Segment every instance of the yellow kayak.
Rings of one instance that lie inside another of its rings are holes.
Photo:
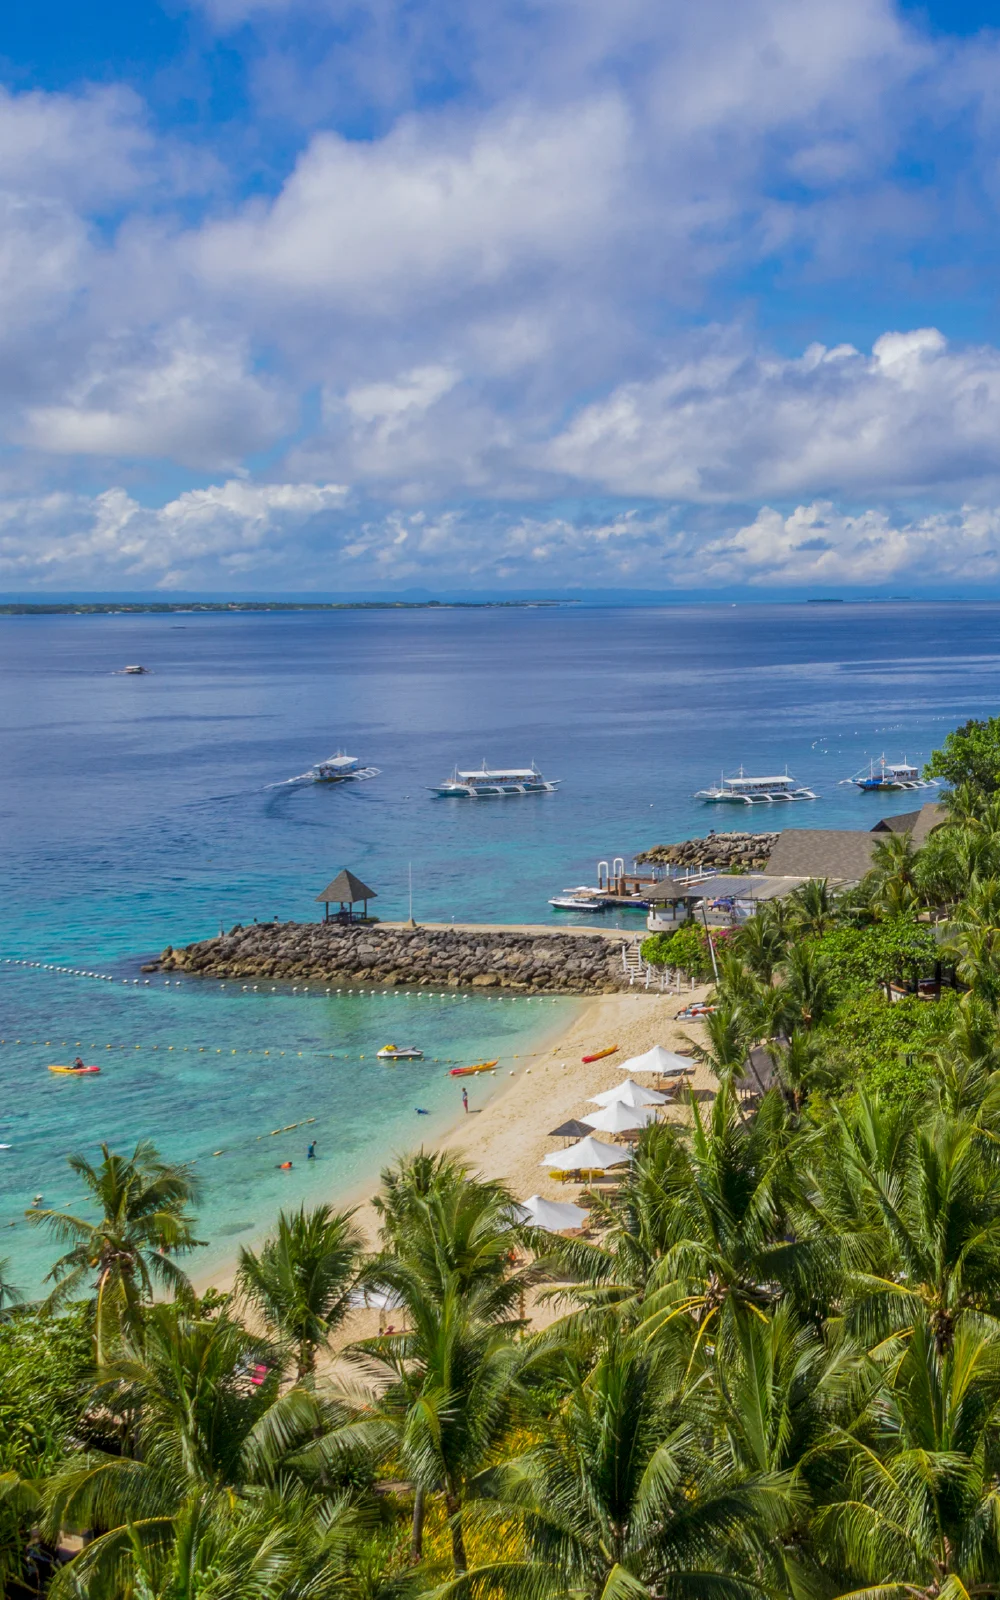
[[[76,1076],[98,1074],[101,1069],[96,1065],[85,1065],[81,1067],[76,1067],[71,1065],[49,1064],[47,1069],[53,1073],[64,1075],[72,1075]]]
[[[499,1058],[491,1061],[479,1063],[467,1066],[450,1068],[449,1076],[463,1077],[494,1070],[498,1064]]]

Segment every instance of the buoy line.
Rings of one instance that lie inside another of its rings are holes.
[[[222,1047],[152,1043],[102,1043],[94,1041],[45,1039],[0,1038],[0,1048],[57,1048],[131,1052],[194,1053],[214,1053],[222,1055],[275,1058],[311,1056],[322,1060],[375,1060],[380,1067],[420,1067],[421,1061],[406,1062],[380,1061],[372,1051],[356,1054],[352,1051],[325,1051],[316,1047],[306,1047],[298,1050],[273,1047]],[[456,1058],[423,1056],[423,1064],[454,1064],[466,1061],[470,1052]],[[515,1053],[511,1059],[526,1059],[547,1054],[543,1051]]]

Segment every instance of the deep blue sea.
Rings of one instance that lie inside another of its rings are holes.
[[[348,1191],[453,1115],[458,1095],[445,1063],[490,1054],[512,1071],[566,1012],[552,1002],[308,993],[139,978],[150,954],[242,920],[317,917],[316,893],[345,864],[377,890],[379,915],[407,916],[409,872],[417,920],[548,921],[550,893],[594,878],[597,861],[724,826],[870,826],[879,814],[913,808],[928,795],[871,798],[841,783],[873,756],[923,761],[951,725],[1000,707],[1000,605],[877,604],[379,611],[0,619],[0,811],[4,844],[0,888],[0,1140],[0,1246],[24,1289],[35,1292],[53,1246],[22,1221],[34,1193],[60,1204],[76,1198],[64,1155],[151,1136],[169,1157],[197,1160],[206,1188],[199,1215],[209,1264],[266,1230],[280,1204]],[[484,757],[490,765],[536,763],[564,783],[557,794],[481,803],[432,799],[427,787]],[[815,804],[733,811],[695,803],[692,792],[739,764],[756,771],[789,771],[821,795]],[[370,782],[328,787],[284,783],[340,746],[382,771]],[[385,1041],[422,1045],[424,1065],[382,1069],[371,1058]],[[76,1053],[77,1045],[101,1076],[59,1080],[45,1068]],[[114,982],[44,970],[50,965],[110,975]],[[144,678],[118,675],[132,661],[151,669]],[[302,1159],[316,1136],[319,1160]]]

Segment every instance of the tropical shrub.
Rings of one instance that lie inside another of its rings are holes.
[[[92,1362],[92,1320],[86,1308],[78,1305],[65,1315],[53,1316],[25,1308],[0,1325],[0,1471],[33,1476],[51,1469],[62,1452],[84,1408]]]
[[[852,997],[840,1003],[825,1030],[831,1056],[844,1069],[846,1085],[864,1088],[893,1101],[915,1101],[927,1092],[935,1071],[929,1055],[930,1044],[947,1025],[958,998],[948,990],[936,1004],[909,996],[892,1003],[876,992]]]
[[[940,956],[940,949],[931,927],[906,916],[898,916],[861,928],[843,926],[830,929],[815,941],[813,948],[823,959],[830,984],[838,998],[863,994],[882,984],[894,980],[912,980],[930,974]]]
[[[669,933],[655,933],[646,938],[641,945],[641,958],[653,966],[668,966],[677,968],[693,977],[708,978],[712,973],[711,959],[705,930],[690,922]]]

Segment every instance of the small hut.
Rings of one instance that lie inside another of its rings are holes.
[[[363,918],[368,919],[368,901],[377,897],[376,892],[345,868],[316,897],[316,901],[324,904],[324,923],[330,920],[329,903],[338,903],[339,909],[332,920],[352,923],[355,919],[354,906],[360,902],[364,903]]]

